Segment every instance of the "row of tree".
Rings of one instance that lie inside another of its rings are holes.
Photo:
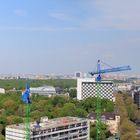
[[[50,79],[46,80],[28,80],[29,85],[33,87],[36,87],[44,85],[50,85],[52,86],[64,88],[64,89],[72,87],[76,87],[76,80],[72,79]],[[24,89],[26,84],[26,80],[22,79],[18,79],[20,80],[0,80],[0,86],[1,88],[5,88],[7,90],[13,89],[14,88],[18,90],[22,90]]]
[[[134,124],[130,119],[131,117],[133,117],[131,118],[136,117],[135,111],[133,110],[133,106],[134,108],[137,106],[133,105],[132,99],[129,98],[128,95],[124,94],[116,94],[116,109],[120,115],[121,118],[120,127],[119,129],[121,134],[121,140],[139,140],[139,139],[136,135],[136,128]]]

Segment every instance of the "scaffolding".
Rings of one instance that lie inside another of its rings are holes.
[[[26,109],[25,116],[25,136],[26,140],[30,140],[30,104],[25,104],[25,111]]]
[[[97,82],[96,89],[96,140],[100,140],[101,136],[101,101],[100,88],[100,82]]]

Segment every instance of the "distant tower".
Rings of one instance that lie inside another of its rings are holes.
[[[78,71],[79,72],[75,72],[75,77],[77,78],[81,78],[82,77],[82,73]]]

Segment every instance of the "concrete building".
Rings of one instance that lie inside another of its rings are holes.
[[[114,85],[112,81],[102,81],[99,83],[98,81],[99,86],[97,86],[97,81],[96,83],[95,78],[80,78],[78,79],[77,80],[77,99],[81,100],[85,99],[89,97],[95,97],[97,96],[97,92],[100,93],[100,97],[103,98],[110,99],[108,100],[115,101],[115,98],[113,94],[114,90]]]
[[[36,95],[49,96],[49,97],[55,95],[56,93],[56,91],[54,87],[52,86],[43,86],[41,87],[31,87],[30,89],[31,95],[36,94]]]
[[[138,108],[140,108],[140,91],[136,91],[133,93],[134,103],[137,104]]]
[[[74,117],[61,117],[63,118],[58,118],[49,120],[44,118],[42,120],[39,124],[31,123],[30,128],[30,140],[89,140],[90,138],[89,134],[90,130],[90,125],[88,120],[86,119]],[[6,127],[6,140],[25,140],[25,129],[24,124],[20,124],[18,125],[10,125]]]
[[[132,100],[133,98],[135,105],[136,103],[139,109],[140,107],[140,85],[134,85],[133,90],[131,92]]]
[[[131,91],[131,90],[133,86],[133,84],[129,83],[118,83],[117,85],[117,89],[116,87],[117,91]]]
[[[81,78],[82,76],[82,72],[78,71],[79,72],[75,72],[74,76],[75,74],[75,78]]]
[[[0,94],[5,94],[5,89],[4,88],[0,88]]]
[[[120,116],[114,113],[110,112],[104,112],[106,113],[102,113],[101,116],[101,121],[107,125],[108,126],[108,130],[114,135],[118,133],[118,129],[120,124]],[[97,113],[93,112],[88,115],[88,120],[89,118],[91,122],[94,123],[96,122],[96,114]]]

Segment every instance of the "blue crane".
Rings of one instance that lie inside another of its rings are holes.
[[[26,140],[30,140],[30,103],[31,105],[30,96],[30,89],[27,82],[26,83],[26,89],[25,90],[22,94],[21,98],[22,100],[25,104],[25,138]]]
[[[97,63],[97,71],[93,72],[89,72],[90,75],[91,73],[92,77],[94,75],[98,75],[96,79],[96,81],[101,81],[101,74],[115,72],[123,71],[127,70],[131,70],[131,67],[129,66],[116,67],[107,69],[101,69],[101,65],[100,62],[102,61],[98,60]]]
[[[101,69],[101,63],[100,65],[101,61],[99,59],[97,62],[97,71],[93,72],[91,72],[89,73],[93,76],[94,75],[98,75],[96,79],[97,82],[96,87],[96,112],[95,110],[96,114],[96,140],[100,140],[101,138],[102,131],[101,126],[101,122],[102,124],[101,119],[101,95],[100,90],[101,86],[100,88],[101,78],[101,74],[113,72],[123,71],[127,70],[131,70],[131,67],[129,66],[116,67],[112,68],[113,67],[106,69]]]
[[[24,103],[29,104],[31,103],[30,98],[30,89],[28,85],[28,83],[26,83],[26,88],[24,92],[22,94],[21,98]]]

